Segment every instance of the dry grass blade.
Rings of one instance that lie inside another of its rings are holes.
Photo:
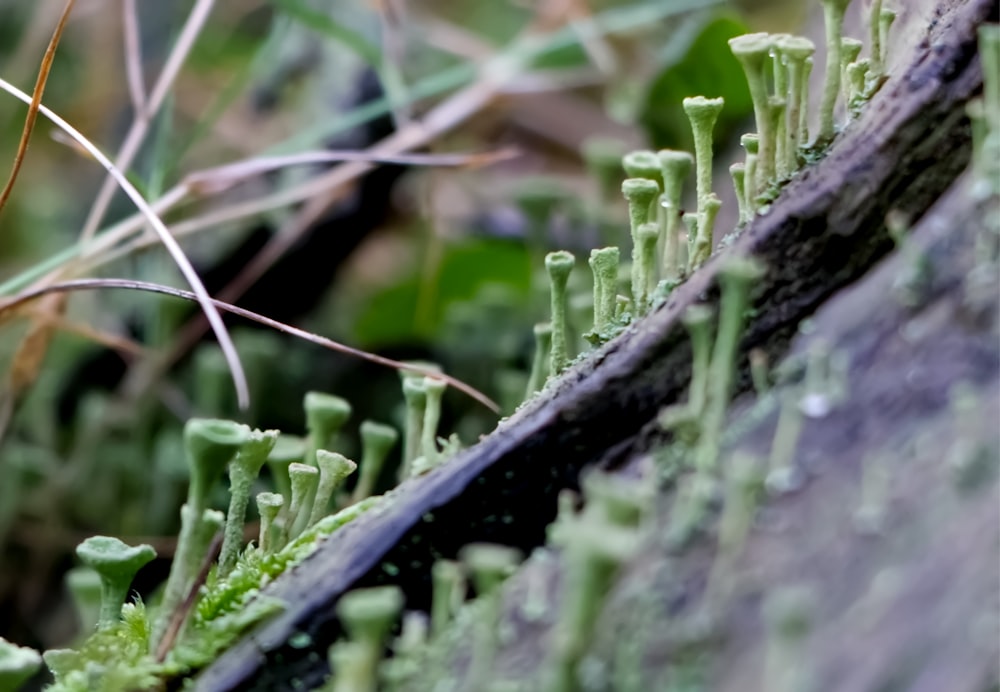
[[[383,366],[440,380],[474,399],[495,413],[499,412],[499,406],[487,396],[465,383],[451,376],[367,352],[292,326],[220,300],[211,299],[214,307],[328,349],[363,359]],[[192,292],[155,283],[126,279],[78,279],[53,284],[26,291],[0,304],[0,316],[34,300],[52,294],[83,290],[108,289],[118,288],[151,292],[197,302],[197,296]]]
[[[67,0],[62,13],[44,54],[33,91],[18,147],[10,175],[4,188],[0,195],[0,211],[1,213],[9,198],[23,163],[34,126],[37,120],[38,111],[52,65],[56,50],[73,7],[76,0]]]
[[[493,152],[442,154],[411,154],[383,155],[362,151],[329,150],[306,152],[287,156],[257,157],[195,172],[186,176],[184,180],[193,192],[202,195],[219,193],[248,178],[279,169],[302,165],[338,162],[365,162],[417,166],[470,167],[482,167],[519,156],[519,151],[508,147]]]
[[[244,372],[237,353],[219,312],[190,262],[163,222],[153,211],[138,191],[96,146],[59,116],[43,105],[39,105],[39,111],[73,138],[101,163],[112,177],[136,205],[159,237],[186,280],[192,288],[220,344],[233,378],[240,407],[247,408],[249,401],[249,394]],[[26,94],[4,80],[0,78],[0,88],[27,103],[31,100]]]
[[[140,31],[136,4],[136,0],[125,0],[122,6],[123,39],[124,39],[126,71],[130,97],[134,109],[136,113],[144,111],[146,97],[142,71],[142,59],[140,41]]]
[[[138,111],[116,157],[116,163],[119,170],[127,171],[138,152],[154,116],[164,101],[192,47],[214,6],[214,0],[198,0],[192,9],[157,80],[143,109]],[[96,197],[81,234],[81,239],[88,240],[96,233],[111,200],[114,191],[115,181],[109,177],[105,181]]]

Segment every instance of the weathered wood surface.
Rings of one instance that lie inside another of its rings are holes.
[[[688,386],[690,352],[679,318],[691,303],[715,300],[716,257],[687,282],[664,305],[575,368],[482,441],[435,472],[401,485],[387,511],[362,518],[326,542],[309,561],[268,587],[268,593],[288,601],[286,613],[263,625],[215,662],[198,679],[199,689],[292,689],[293,679],[313,685],[326,673],[325,647],[341,634],[333,606],[346,589],[395,582],[404,590],[408,608],[427,609],[430,599],[430,566],[438,557],[454,557],[462,544],[489,540],[529,550],[544,542],[544,527],[554,517],[558,490],[575,486],[580,469],[615,449],[625,449],[663,406],[675,401]],[[968,162],[970,146],[964,104],[982,85],[975,44],[975,26],[998,13],[993,0],[920,1],[907,8],[891,77],[860,116],[839,137],[825,159],[793,180],[767,214],[758,217],[727,252],[753,254],[768,266],[742,348],[763,347],[775,361],[784,352],[798,324],[834,294],[863,275],[892,248],[882,221],[891,207],[917,218],[945,191]],[[314,646],[295,650],[287,641],[296,632],[310,635]]]

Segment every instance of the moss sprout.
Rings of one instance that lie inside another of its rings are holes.
[[[33,649],[16,645],[0,637],[0,689],[12,691],[16,690],[39,670],[42,664],[42,656]]]
[[[126,598],[132,581],[139,569],[156,557],[156,551],[149,545],[130,546],[116,538],[104,536],[92,536],[77,546],[76,553],[80,560],[100,576],[101,584],[101,608],[98,623],[98,627],[107,627],[119,621],[121,610]]]
[[[235,566],[242,543],[246,508],[250,498],[251,487],[268,457],[278,438],[278,430],[259,431],[254,429],[235,457],[229,462],[230,492],[230,503],[226,520],[224,540],[219,559],[219,572],[224,576]]]
[[[397,443],[399,438],[399,434],[396,429],[391,426],[367,420],[360,425],[360,432],[362,443],[362,459],[360,467],[358,480],[351,497],[351,502],[357,502],[373,494],[376,484],[390,452]]]
[[[259,546],[264,555],[269,555],[276,550],[276,533],[278,529],[276,525],[276,520],[284,505],[285,501],[284,496],[278,493],[263,492],[256,495],[256,504],[260,518]]]
[[[769,97],[765,74],[765,66],[770,54],[772,42],[770,35],[763,33],[753,33],[729,39],[730,49],[744,69],[753,103],[760,145],[758,155],[758,164],[752,194],[754,198],[763,191],[774,176],[775,153],[774,148],[775,135],[771,130],[772,120],[769,116]]]
[[[357,469],[357,464],[351,460],[338,453],[322,450],[317,450],[316,457],[319,474],[317,488],[308,523],[309,526],[313,525],[328,514],[330,501],[334,493],[343,483],[346,478]]]
[[[822,0],[824,13],[826,48],[826,65],[823,90],[820,104],[819,127],[814,144],[817,148],[825,147],[831,142],[835,134],[834,112],[841,85],[843,24],[846,10],[852,0]]]
[[[556,251],[548,254],[545,259],[545,266],[550,278],[551,296],[551,313],[552,335],[550,357],[550,376],[558,376],[569,364],[568,344],[568,320],[567,311],[568,307],[567,284],[575,262],[574,255],[565,251]],[[642,181],[656,188],[656,184],[649,181]]]

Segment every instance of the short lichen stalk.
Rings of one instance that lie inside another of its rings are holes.
[[[502,610],[500,586],[522,560],[522,555],[519,550],[505,546],[479,543],[465,546],[460,553],[460,559],[470,574],[483,610],[477,623],[472,660],[465,684],[471,689],[486,689],[490,678],[490,671],[499,642],[497,634]]]
[[[757,195],[757,178],[759,143],[759,136],[754,133],[748,133],[741,136],[740,143],[746,152],[743,196],[746,202],[748,218],[752,219],[758,210]]]
[[[741,226],[747,224],[751,218],[745,194],[746,188],[746,167],[744,163],[737,162],[731,165],[729,169],[738,206],[738,222]]]
[[[318,449],[328,449],[335,444],[333,439],[350,417],[352,409],[349,403],[343,398],[319,392],[309,392],[305,395],[304,402],[308,437],[307,438],[308,446],[305,459],[303,463],[315,465],[315,454]]]
[[[710,257],[714,244],[714,229],[716,218],[721,207],[721,201],[714,193],[710,193],[701,203],[701,211],[698,217],[698,228],[688,261],[688,273],[692,272]]]
[[[259,538],[258,542],[260,550],[266,555],[272,554],[278,546],[280,538],[277,534],[279,530],[276,521],[284,505],[284,496],[278,493],[263,492],[258,494],[255,499],[260,519]]]
[[[683,106],[691,125],[695,147],[696,193],[699,204],[699,212],[702,200],[707,198],[712,192],[711,187],[713,167],[713,133],[716,122],[724,106],[724,100],[720,98],[709,99],[702,96],[683,99]]]
[[[656,183],[658,190],[662,190],[664,181],[659,159],[653,151],[640,150],[627,153],[622,159],[622,166],[628,178],[638,178],[650,180]],[[657,197],[655,197],[649,201],[648,221],[656,220],[659,212],[656,206]]]
[[[617,280],[620,262],[620,252],[618,247],[612,246],[592,250],[589,261],[593,276],[594,285],[593,302],[593,312],[594,316],[592,334],[597,339],[611,326],[614,320],[615,304],[617,293]]]
[[[288,466],[292,463],[303,463],[306,455],[306,442],[302,437],[281,433],[268,455],[267,463],[276,491],[286,496],[290,494],[290,481],[288,473]]]
[[[805,644],[812,628],[815,599],[812,592],[804,587],[785,587],[767,596],[763,607],[767,636],[767,654],[766,679],[762,687],[770,692],[795,692],[811,689],[810,672],[806,667]]]
[[[770,36],[765,33],[756,33],[736,37],[729,40],[731,51],[740,62],[745,72],[753,104],[759,139],[758,163],[752,189],[752,197],[758,196],[775,176],[775,134],[771,125],[769,97],[765,75],[765,66],[770,54],[771,46]]]
[[[568,303],[567,288],[569,277],[576,260],[571,253],[563,251],[549,253],[545,259],[545,265],[550,278],[551,296],[551,313],[552,335],[550,358],[550,376],[559,376],[569,363],[568,342]],[[645,181],[655,186],[651,181]],[[648,204],[646,214],[648,215]]]
[[[843,37],[841,41],[841,54],[840,58],[841,70],[841,90],[845,104],[850,105],[854,92],[851,82],[849,71],[850,66],[859,60],[861,51],[863,47],[863,42],[857,39],[849,37]],[[862,88],[861,93],[865,90]]]
[[[156,650],[174,612],[184,597],[194,576],[191,566],[199,563],[201,556],[196,541],[202,519],[207,509],[209,493],[228,462],[249,438],[250,430],[246,426],[230,421],[204,419],[190,419],[185,426],[184,437],[191,477],[186,504],[181,509],[181,528],[174,558],[165,587],[158,618],[150,640],[152,650]]]
[[[733,590],[735,565],[752,525],[762,480],[757,460],[745,454],[737,453],[729,462],[726,470],[724,503],[718,529],[717,552],[708,581],[707,596],[706,600],[714,612],[722,612]]]
[[[243,539],[243,531],[246,509],[250,498],[251,488],[274,446],[278,437],[278,431],[274,430],[263,431],[255,430],[250,433],[249,438],[229,464],[230,492],[230,503],[227,514],[224,539],[219,560],[219,574],[224,577],[235,567]]]
[[[679,260],[679,243],[681,230],[682,198],[684,183],[690,174],[694,161],[690,153],[681,151],[663,150],[658,153],[661,166],[664,187],[661,202],[664,218],[663,257],[662,265],[664,278],[672,282],[678,281],[686,266]]]
[[[424,379],[423,386],[426,397],[424,411],[424,417],[421,428],[421,455],[413,462],[412,474],[423,473],[435,467],[441,462],[442,458],[437,441],[438,431],[442,410],[442,398],[447,385],[443,381],[429,377]]]
[[[609,521],[609,517],[618,516],[616,512],[602,506],[602,498],[589,499],[584,511],[575,516],[560,516],[558,531],[553,532],[553,538],[564,547],[566,584],[559,619],[553,634],[555,639],[549,651],[548,674],[545,689],[549,692],[573,692],[579,689],[577,669],[592,636],[603,601],[620,564],[633,555],[640,544],[641,534],[633,525],[623,526]]]
[[[138,570],[156,557],[156,552],[150,545],[144,544],[133,547],[128,545],[116,538],[104,536],[95,536],[87,539],[76,548],[76,554],[84,564],[94,570],[100,576],[101,590],[101,607],[98,622],[98,628],[107,628],[119,622],[121,611],[133,579]]]
[[[878,29],[880,46],[879,57],[884,71],[888,59],[889,35],[893,24],[897,16],[896,11],[890,8],[882,8],[879,13]]]
[[[548,322],[536,324],[533,329],[535,341],[535,346],[531,369],[526,390],[525,399],[529,398],[543,387],[548,376],[549,370],[552,335],[552,325]]]
[[[766,484],[768,491],[773,495],[779,495],[796,490],[802,485],[801,474],[794,462],[794,456],[805,420],[799,406],[800,391],[796,388],[782,394],[780,409],[773,439]]]
[[[869,38],[869,46],[872,76],[877,80],[884,74],[884,66],[882,55],[881,33],[879,23],[883,3],[882,0],[871,0],[869,8],[868,20]]]
[[[351,654],[348,667],[350,671],[348,685],[337,669],[333,670],[339,682],[333,688],[339,692],[374,692],[377,688],[379,664],[383,654],[384,642],[403,606],[403,594],[397,585],[354,590],[344,595],[337,605],[337,613],[349,636],[352,647],[347,649]],[[343,656],[337,663],[346,662]]]
[[[464,598],[465,585],[463,572],[460,563],[450,560],[437,560],[431,569],[432,582],[431,631],[433,637],[439,637],[450,621]]]
[[[843,22],[846,10],[851,0],[822,0],[824,12],[826,47],[826,65],[823,90],[820,104],[819,127],[814,143],[814,147],[821,148],[829,144],[835,136],[835,126],[834,113],[841,86]]]
[[[738,348],[750,300],[750,291],[755,281],[759,279],[763,270],[752,258],[737,258],[730,259],[719,271],[722,295],[718,330],[712,354],[709,376],[708,392],[702,429],[696,454],[696,468],[704,472],[714,472],[717,462],[719,443],[726,413],[734,384]]]
[[[283,545],[288,541],[296,537],[300,531],[299,526],[305,526],[306,520],[299,517],[307,516],[311,508],[311,500],[315,497],[315,493],[318,486],[319,474],[318,468],[314,465],[293,463],[289,467],[289,472],[291,483],[291,494],[282,527],[280,544]]]
[[[808,63],[815,51],[815,45],[809,39],[795,36],[786,36],[779,40],[780,50],[787,63],[789,88],[785,122],[786,141],[785,148],[785,166],[789,172],[798,169],[798,152],[804,141],[802,124],[807,117],[808,107],[808,78],[803,76],[808,72]]]
[[[357,483],[351,495],[351,502],[355,503],[373,494],[376,484],[390,452],[397,443],[399,438],[399,433],[391,426],[367,420],[360,425],[360,432],[362,443],[362,455]]]
[[[657,256],[657,242],[660,236],[660,229],[657,223],[646,223],[639,227],[636,236],[637,249],[636,258],[638,263],[633,290],[634,307],[638,315],[642,315],[647,312],[651,304],[651,298],[656,278],[658,265]]]
[[[403,457],[398,476],[398,481],[403,481],[411,475],[413,463],[420,455],[424,415],[426,404],[426,391],[424,378],[403,376],[402,387],[406,409],[404,447]]]
[[[0,689],[13,691],[18,689],[39,670],[42,664],[42,656],[33,649],[16,645],[0,636]]]
[[[331,498],[347,477],[357,469],[357,464],[351,460],[338,453],[318,449],[316,455],[319,477],[315,496],[307,526],[311,526],[327,515]]]

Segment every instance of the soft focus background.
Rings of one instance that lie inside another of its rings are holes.
[[[222,2],[79,0],[58,50],[43,101],[111,156],[134,127],[163,67],[180,52],[182,29],[194,9],[212,10],[185,54],[174,86],[152,114],[129,177],[149,200],[157,200],[201,170],[258,157],[330,149],[365,149],[439,105],[454,114],[457,94],[483,87],[498,68],[514,70],[505,87],[456,126],[420,141],[424,154],[518,152],[513,158],[475,160],[461,166],[386,166],[343,187],[332,206],[271,269],[232,302],[360,348],[396,358],[430,360],[499,401],[507,413],[522,399],[532,350],[532,325],[548,316],[542,257],[549,249],[566,248],[582,258],[589,249],[628,238],[626,217],[617,194],[603,194],[582,152],[598,138],[608,147],[691,147],[681,99],[691,95],[724,96],[728,105],[716,131],[718,170],[727,169],[750,114],[749,94],[726,40],[749,29],[796,30],[807,15],[806,3],[790,0],[697,2],[673,0],[488,0],[404,2],[400,0],[289,0]],[[342,395],[356,408],[342,452],[356,455],[356,425],[365,418],[401,423],[402,400],[396,372],[228,319],[248,373],[253,399],[249,412],[238,411],[218,346],[190,329],[198,310],[171,298],[121,291],[76,293],[61,310],[0,316],[0,369],[4,399],[0,451],[0,636],[40,649],[66,645],[79,633],[63,584],[76,543],[95,532],[155,544],[161,557],[140,575],[139,590],[155,588],[169,559],[186,472],[180,450],[180,425],[191,415],[237,418],[253,425],[302,433],[301,396],[313,388]],[[177,270],[159,245],[135,234],[82,260],[72,253],[104,178],[102,170],[47,121],[40,120],[13,196],[0,215],[0,295],[11,295],[56,266],[67,276],[134,277],[184,287]],[[300,191],[332,164],[286,167],[227,186],[217,172],[204,174],[186,197],[163,215],[215,294],[225,290],[273,235],[291,229],[299,206],[285,203],[256,210],[250,203]],[[0,76],[28,92],[64,2],[60,0],[1,0],[0,5]],[[448,391],[444,427],[468,445],[492,428],[497,418],[455,391]],[[12,162],[27,109],[4,93],[0,97],[0,171]],[[99,226],[108,230],[135,214],[132,205],[118,193]],[[580,313],[587,312],[588,272],[577,271]],[[735,207],[730,195],[724,202],[722,228],[732,224]],[[25,348],[23,339],[41,324],[46,337]]]

